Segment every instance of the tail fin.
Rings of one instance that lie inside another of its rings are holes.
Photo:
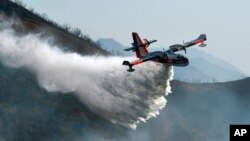
[[[147,45],[146,46],[147,48],[150,44],[150,43],[147,39],[143,39],[143,44]]]
[[[145,44],[141,39],[138,34],[139,33],[133,32],[132,34],[133,40],[133,41],[132,45],[137,48],[135,48],[136,54],[137,57],[140,58],[148,54],[148,52],[147,48],[148,44]]]
[[[143,39],[143,40],[139,37],[138,33],[134,32],[132,34],[133,40],[132,47],[130,47],[123,50],[128,51],[132,50],[136,52],[136,56],[139,58],[141,58],[147,55],[148,53],[148,49],[147,49],[151,43],[153,43],[157,41],[158,40],[152,40],[148,41],[147,39]]]

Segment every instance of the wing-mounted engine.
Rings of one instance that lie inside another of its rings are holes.
[[[174,45],[172,45],[168,48],[174,52],[184,50],[186,54],[186,49],[184,45],[176,44]]]

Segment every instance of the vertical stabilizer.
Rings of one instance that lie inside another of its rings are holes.
[[[140,58],[147,55],[148,54],[147,45],[149,44],[144,44],[140,37],[139,37],[138,33],[134,32],[132,33],[133,41],[133,46],[135,47],[136,55],[139,59]]]

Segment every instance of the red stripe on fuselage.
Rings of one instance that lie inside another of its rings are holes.
[[[143,60],[140,60],[132,62],[133,65],[135,65],[143,63]]]

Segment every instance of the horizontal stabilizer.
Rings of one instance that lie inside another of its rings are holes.
[[[132,47],[130,47],[123,50],[125,51],[136,50],[134,49],[141,47],[148,46],[152,43],[156,42],[158,40],[153,40],[149,41],[145,39],[144,40],[145,43],[143,44],[135,45],[134,43],[130,43],[134,46]]]
[[[157,40],[152,40],[148,41],[147,39],[144,39],[144,45],[150,45],[152,43],[157,42]]]
[[[126,51],[135,50],[137,48],[135,47],[130,47],[123,50]]]
[[[149,41],[149,45],[150,44],[158,41],[156,40],[153,40]]]

